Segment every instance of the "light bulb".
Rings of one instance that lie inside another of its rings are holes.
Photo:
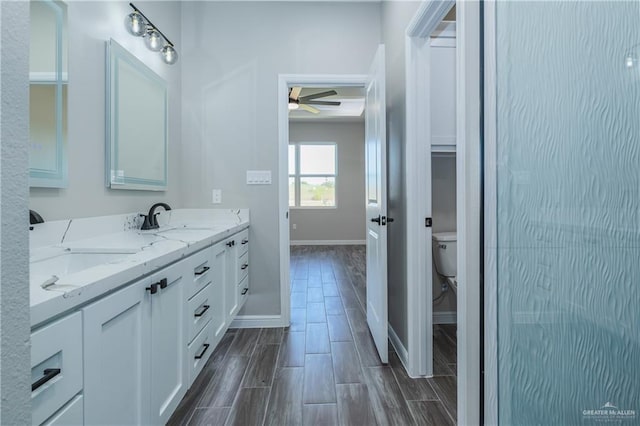
[[[166,45],[162,48],[161,52],[162,58],[164,62],[168,64],[172,64],[176,63],[178,59],[178,55],[174,48],[170,45]]]
[[[299,106],[297,103],[293,102],[289,102],[288,107],[289,110],[296,110],[300,107]]]
[[[627,68],[633,68],[636,62],[636,61],[633,55],[632,54],[628,54],[625,59],[625,64]]]
[[[153,29],[146,34],[145,38],[145,42],[148,48],[153,51],[159,51],[162,49],[164,40],[160,33],[157,30]]]
[[[145,20],[139,12],[134,11],[125,18],[125,27],[129,33],[135,36],[141,36],[145,34],[147,25]]]

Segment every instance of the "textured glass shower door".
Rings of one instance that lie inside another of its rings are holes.
[[[640,424],[640,62],[640,2],[525,2],[505,1],[495,3],[496,107],[496,206],[497,342],[485,342],[497,345],[497,403],[499,424],[508,425]]]

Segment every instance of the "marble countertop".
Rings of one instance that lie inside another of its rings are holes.
[[[35,327],[104,295],[126,284],[144,277],[170,264],[224,239],[248,227],[250,222],[247,214],[204,214],[212,210],[187,210],[180,212],[172,212],[159,221],[161,228],[151,231],[141,231],[135,228],[100,234],[78,231],[73,239],[65,239],[74,221],[68,222],[60,243],[48,245],[32,246],[30,258],[30,293],[31,327]],[[87,218],[77,227],[93,229]],[[112,217],[95,218],[97,227],[100,221],[110,223]],[[113,216],[114,220],[122,220],[123,216]],[[51,224],[48,229],[54,229],[56,224]],[[39,238],[46,241],[40,233]]]

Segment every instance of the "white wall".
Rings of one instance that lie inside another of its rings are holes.
[[[382,26],[384,42],[386,47],[386,74],[387,130],[388,176],[388,215],[396,220],[388,229],[388,266],[389,322],[405,347],[407,343],[407,277],[406,236],[405,147],[406,143],[405,134],[405,32],[408,24],[420,3],[416,1],[398,2],[386,2],[382,3]]]
[[[181,77],[182,61],[170,66],[162,62],[159,54],[148,50],[142,39],[131,36],[125,30],[124,17],[133,10],[126,2],[70,1],[66,3],[68,8],[69,44],[68,133],[69,185],[64,189],[52,189],[34,188],[30,189],[30,208],[36,210],[47,220],[82,217],[138,211],[146,212],[151,204],[157,201],[164,201],[177,208],[182,206],[181,183]],[[110,190],[105,185],[105,41],[114,39],[167,81],[169,90],[169,186],[166,192]],[[182,54],[181,31],[181,7],[179,2],[157,2],[137,1],[136,5],[175,43],[178,53]]]
[[[290,142],[336,142],[337,148],[338,166],[336,184],[337,207],[325,209],[290,209],[290,240],[298,242],[311,241],[364,241],[366,228],[365,202],[364,197],[365,190],[364,139],[364,122],[337,123],[333,122],[298,122],[290,121],[290,131],[289,136]],[[292,229],[295,223],[297,229]]]
[[[211,207],[211,189],[222,189],[222,207],[251,209],[251,295],[244,309],[244,314],[261,315],[276,315],[280,313],[280,281],[278,239],[278,172],[277,83],[279,74],[366,73],[380,40],[380,7],[379,3],[305,2],[189,2],[182,5],[183,33],[182,61],[183,67],[183,177],[189,184],[185,189],[185,203],[187,207]],[[249,170],[272,170],[273,185],[247,186],[245,172]]]
[[[29,295],[28,268],[27,186],[28,150],[28,55],[23,54],[28,50],[29,38],[29,2],[0,2],[0,113],[0,270],[0,424],[31,424],[30,402]]]

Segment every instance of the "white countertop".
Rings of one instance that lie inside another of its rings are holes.
[[[153,231],[141,231],[137,229],[123,230],[96,235],[95,227],[110,230],[119,227],[124,218],[127,222],[136,215],[83,219],[60,224],[50,223],[45,227],[48,231],[39,230],[36,224],[36,237],[32,238],[30,288],[31,327],[34,327],[99,297],[130,282],[137,280],[242,230],[249,227],[248,211],[243,215],[236,211],[194,210],[181,210],[165,214],[159,217],[160,228]],[[89,268],[54,277],[48,271],[65,269],[61,264],[69,254],[77,255],[90,254],[89,258],[99,253],[96,259],[109,259],[105,262]],[[59,243],[48,245],[35,245],[33,241],[55,241],[61,229],[65,229]],[[43,289],[43,283],[52,281],[56,282]],[[42,236],[46,231],[53,235]],[[67,237],[75,232],[73,239]]]

